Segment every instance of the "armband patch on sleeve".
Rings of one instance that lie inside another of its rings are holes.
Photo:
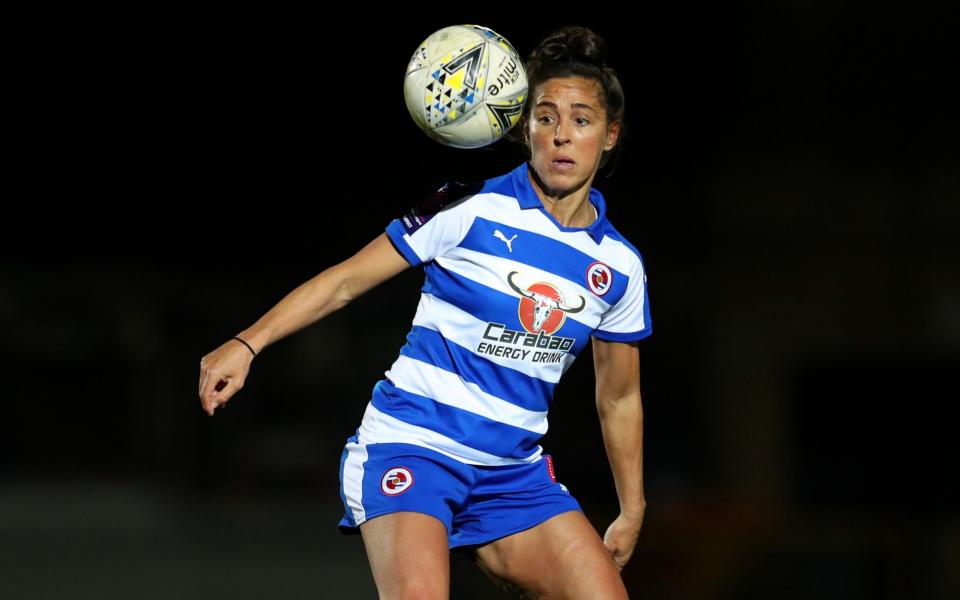
[[[412,234],[424,225],[432,218],[440,212],[477,193],[482,189],[484,183],[471,183],[467,184],[452,182],[444,185],[435,192],[431,194],[401,217],[400,221],[408,235]]]

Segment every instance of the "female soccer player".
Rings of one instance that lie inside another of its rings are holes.
[[[346,444],[341,464],[341,492],[346,511],[340,528],[361,533],[381,598],[447,598],[449,593],[449,550],[458,546],[472,549],[482,569],[497,580],[544,598],[626,598],[620,571],[633,552],[645,511],[642,475],[642,413],[637,342],[651,333],[645,274],[639,253],[607,221],[604,197],[590,185],[609,152],[615,148],[623,125],[624,97],[617,75],[604,63],[604,41],[587,28],[568,27],[549,35],[532,53],[527,63],[530,97],[520,129],[531,159],[511,172],[472,186],[449,185],[401,218],[351,258],[324,271],[290,293],[257,322],[201,359],[200,392],[203,409],[211,415],[241,389],[255,355],[272,343],[328,315],[411,265],[424,265],[426,279],[411,330],[397,360],[375,388],[358,431]],[[552,462],[536,442],[547,430],[547,411],[555,384],[591,339],[595,363],[597,408],[622,511],[601,540],[565,487],[554,479]]]

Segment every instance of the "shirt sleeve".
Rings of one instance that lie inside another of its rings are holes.
[[[642,262],[638,259],[630,273],[626,291],[616,304],[611,307],[602,317],[599,325],[592,335],[596,338],[608,341],[627,342],[639,340],[647,337],[652,334],[652,328],[647,287],[647,278]]]
[[[444,186],[399,218],[393,220],[386,228],[387,235],[400,254],[414,267],[428,262],[457,246],[467,234],[472,221],[472,213],[465,204],[479,189],[478,184],[467,184],[451,183]]]

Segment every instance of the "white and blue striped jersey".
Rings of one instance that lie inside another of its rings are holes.
[[[591,337],[624,342],[642,339],[652,332],[644,267],[639,252],[607,222],[605,202],[599,191],[591,188],[588,199],[598,213],[594,223],[587,228],[563,227],[543,207],[528,178],[526,162],[511,172],[468,189],[461,198],[439,195],[450,202],[440,208],[422,208],[391,222],[386,231],[396,248],[413,266],[424,264],[425,282],[413,325],[398,358],[375,387],[358,434],[360,444],[400,442],[429,448],[467,464],[500,465],[537,461],[543,451],[537,441],[547,432],[547,414],[555,386]]]

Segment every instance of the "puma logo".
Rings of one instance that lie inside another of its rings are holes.
[[[507,245],[509,252],[513,253],[512,252],[512,241],[518,236],[515,234],[508,240],[501,231],[497,229],[493,232],[494,237],[501,240]]]

